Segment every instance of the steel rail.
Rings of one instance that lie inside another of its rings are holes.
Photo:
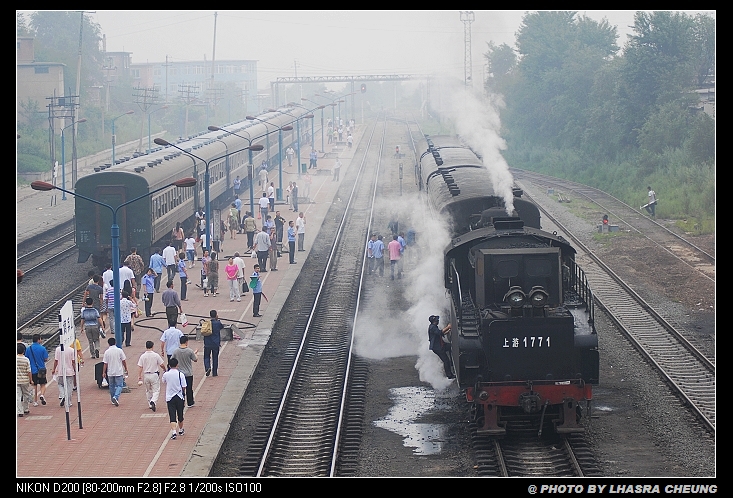
[[[310,331],[324,288],[327,278],[331,275],[333,262],[343,231],[356,190],[359,180],[364,172],[367,157],[377,124],[376,124],[369,139],[367,147],[343,215],[341,219],[330,251],[326,263],[324,273],[319,285],[314,302],[306,323],[305,330],[302,337],[283,393],[270,432],[257,472],[256,476],[260,477],[264,475],[266,465],[271,456],[274,442],[278,434],[286,405],[290,399],[296,374],[300,365],[301,358],[304,354],[306,343],[310,335]],[[329,468],[333,468],[334,452],[339,440],[334,439],[332,452],[330,457]],[[347,383],[346,377],[343,383]]]

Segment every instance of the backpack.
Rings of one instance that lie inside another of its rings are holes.
[[[204,320],[201,325],[201,335],[205,337],[207,336],[211,336],[213,334],[212,321],[210,320]]]

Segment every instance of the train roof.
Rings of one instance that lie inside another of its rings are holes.
[[[436,211],[442,212],[445,207],[460,202],[469,202],[473,199],[496,195],[487,169],[473,151],[456,137],[442,135],[434,137],[426,137],[429,149],[421,155],[421,172],[426,190],[429,192],[429,199]]]
[[[194,161],[203,167],[200,161],[173,147],[156,146],[148,153],[137,152],[131,155],[122,156],[118,159],[119,164],[106,163],[95,168],[95,173],[79,178],[77,183],[83,185],[87,182],[94,184],[107,181],[103,176],[111,172],[119,172],[143,177],[151,187],[179,179],[181,171],[186,171],[194,165]],[[248,140],[220,131],[206,131],[172,143],[189,153],[207,161],[219,158],[248,146]],[[298,107],[267,112],[256,117],[258,119],[268,121],[267,125],[257,120],[246,120],[219,127],[252,139],[252,143],[257,143],[270,131],[275,131],[277,126],[284,126],[292,122],[298,117],[306,114],[308,110]]]

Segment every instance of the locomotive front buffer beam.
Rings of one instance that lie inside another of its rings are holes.
[[[552,407],[553,423],[558,434],[584,433],[585,429],[579,423],[579,409],[578,402],[584,400],[589,403],[592,398],[591,385],[582,383],[559,382],[554,385],[533,385],[529,390],[526,386],[514,385],[481,385],[466,389],[467,401],[475,403],[477,410],[478,434],[501,436],[506,435],[506,422],[502,420],[502,413],[522,413],[526,415],[535,415],[539,418],[544,416],[547,407]]]

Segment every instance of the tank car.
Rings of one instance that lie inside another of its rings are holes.
[[[432,213],[450,219],[451,241],[444,251],[444,283],[450,303],[452,361],[459,386],[464,390],[467,401],[474,404],[479,432],[499,436],[505,434],[507,421],[528,419],[542,430],[544,422],[551,421],[558,433],[583,432],[579,423],[584,403],[587,413],[592,397],[592,386],[599,382],[598,340],[594,324],[593,298],[583,271],[575,264],[575,251],[564,237],[541,230],[538,206],[524,199],[519,188],[513,188],[513,213],[507,214],[504,198],[494,191],[489,173],[477,155],[455,136],[426,137],[427,148],[418,163],[420,184]]]
[[[194,227],[193,215],[197,209],[204,206],[205,163],[172,147],[158,147],[149,153],[122,158],[114,164],[95,168],[95,173],[79,178],[75,187],[76,193],[115,207],[127,201],[144,195],[184,177],[197,177],[197,186],[189,188],[179,188],[172,186],[120,209],[117,215],[117,221],[120,228],[120,254],[125,255],[134,246],[146,262],[154,248],[166,244],[177,223],[182,223],[185,228]],[[210,185],[210,204],[213,209],[222,208],[232,201],[230,186],[237,175],[244,179],[242,188],[248,188],[249,151],[244,150],[249,144],[248,140],[220,131],[211,131],[177,142],[177,146],[209,163]],[[94,265],[102,267],[111,260],[111,237],[112,213],[107,209],[75,195],[76,240],[79,251],[78,262],[86,262],[91,255]],[[304,108],[290,108],[281,110],[272,110],[258,117],[262,121],[244,121],[228,125],[225,129],[251,139],[252,144],[262,144],[266,148],[253,154],[252,163],[257,164],[268,157],[270,168],[278,161],[278,139],[270,140],[267,135],[275,126],[284,127],[307,113]],[[283,133],[283,149],[297,141],[296,132]]]

